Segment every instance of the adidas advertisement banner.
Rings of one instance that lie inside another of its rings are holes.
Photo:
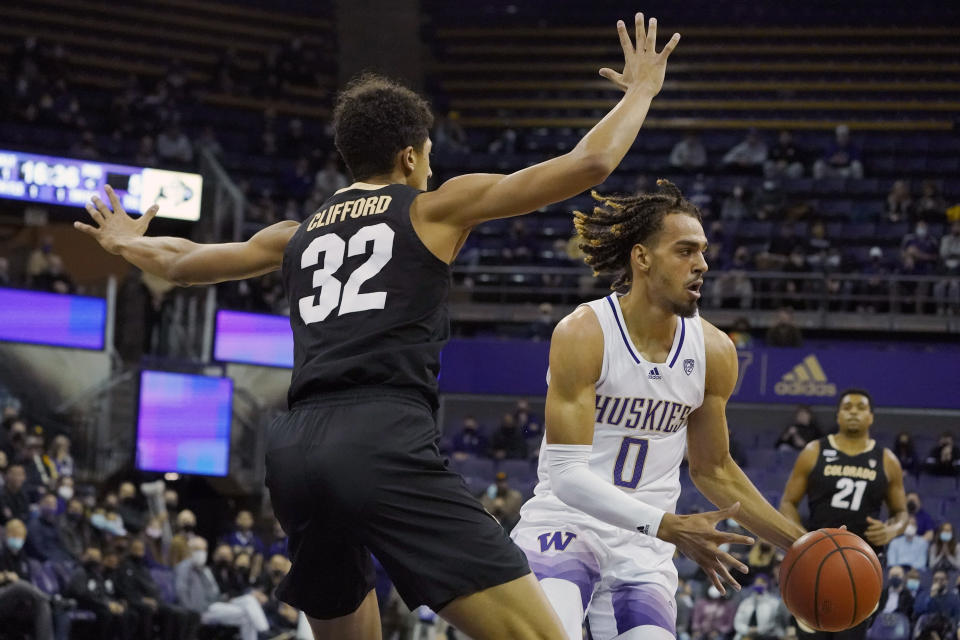
[[[863,387],[870,390],[878,406],[917,408],[960,409],[960,346],[947,344],[917,348],[891,343],[870,347],[839,342],[819,342],[803,348],[764,348],[738,351],[740,375],[731,402],[833,404],[842,390],[848,387]],[[549,342],[456,339],[450,341],[441,356],[440,391],[447,393],[520,395],[545,396]],[[658,365],[645,374],[650,380],[662,377],[665,365]],[[693,363],[678,363],[674,367],[693,368]]]

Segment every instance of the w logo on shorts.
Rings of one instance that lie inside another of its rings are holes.
[[[538,536],[542,552],[548,551],[552,546],[558,551],[564,551],[572,540],[577,537],[575,533],[557,531],[552,533],[546,533]],[[565,539],[562,538],[565,534]]]

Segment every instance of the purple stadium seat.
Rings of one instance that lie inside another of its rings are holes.
[[[901,613],[883,613],[878,615],[869,629],[867,636],[868,640],[908,640],[910,637],[911,627],[909,619]]]
[[[525,481],[535,476],[535,469],[530,460],[518,460],[511,459],[500,461],[497,471],[504,471],[510,479],[515,482]]]
[[[492,479],[495,473],[495,464],[493,460],[486,458],[478,458],[473,457],[463,460],[459,460],[451,459],[450,463],[453,470],[464,476]]]

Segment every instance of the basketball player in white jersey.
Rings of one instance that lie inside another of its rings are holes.
[[[697,304],[705,270],[706,241],[699,212],[671,183],[660,180],[658,193],[616,198],[596,198],[602,202],[591,214],[576,213],[575,222],[587,262],[598,273],[614,274],[613,295],[580,306],[557,325],[551,343],[546,410],[546,442],[539,459],[539,482],[511,536],[521,546],[571,639],[579,640],[585,614],[595,640],[672,638],[675,634],[677,573],[672,561],[675,547],[700,565],[721,593],[725,582],[740,589],[727,568],[748,569],[718,546],[723,543],[750,544],[750,537],[716,531],[719,521],[733,516],[750,531],[785,549],[806,531],[767,503],[729,454],[725,407],[737,379],[737,351],[727,336],[697,315]],[[723,509],[705,514],[674,515],[680,491],[679,472],[686,447],[691,477],[702,494]]]

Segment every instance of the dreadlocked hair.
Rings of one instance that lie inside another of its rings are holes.
[[[701,213],[696,206],[684,198],[678,187],[664,179],[657,179],[657,192],[632,195],[602,196],[595,191],[591,192],[592,197],[601,204],[594,207],[592,213],[574,211],[574,224],[580,241],[578,246],[585,254],[585,263],[593,268],[595,276],[614,275],[611,289],[620,293],[627,293],[632,283],[632,272],[630,266],[630,252],[636,244],[643,244],[662,229],[665,216],[672,213],[684,213],[702,221]]]

